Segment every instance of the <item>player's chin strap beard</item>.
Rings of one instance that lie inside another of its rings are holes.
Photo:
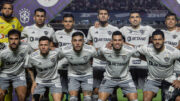
[[[100,25],[104,27],[108,22],[106,21],[100,21]]]

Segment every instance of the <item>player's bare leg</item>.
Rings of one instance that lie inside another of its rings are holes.
[[[92,99],[91,95],[92,97],[92,91],[83,91],[84,99],[84,101],[91,101]]]
[[[15,89],[18,97],[18,101],[25,101],[26,96],[27,88],[26,86],[20,86],[16,88]]]
[[[52,96],[54,101],[61,101],[62,95],[61,93],[53,93]]]
[[[180,96],[177,96],[175,101],[180,101]]]
[[[77,95],[78,97],[78,91],[72,90],[73,91],[69,91],[70,97],[70,101],[77,101],[78,100]]]
[[[151,91],[144,91],[143,94],[143,101],[152,101],[152,99],[155,95],[155,93]]]
[[[106,101],[107,99],[110,95],[109,93],[105,92],[99,92],[99,93],[98,97],[99,95],[98,101]]]
[[[129,101],[138,101],[137,98],[138,94],[137,96],[137,93],[130,93],[126,94],[126,95]]]

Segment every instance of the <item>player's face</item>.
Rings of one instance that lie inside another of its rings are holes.
[[[112,39],[113,48],[117,50],[120,50],[123,44],[123,39],[121,35],[114,35]]]
[[[84,39],[83,36],[74,36],[72,39],[72,44],[75,51],[80,52],[82,49],[84,43]]]
[[[139,13],[132,13],[130,16],[129,21],[131,24],[131,25],[136,27],[140,25],[141,21],[141,17],[140,17]]]
[[[49,41],[47,40],[43,40],[39,42],[39,47],[41,54],[48,54],[50,47]]]
[[[164,44],[164,40],[162,36],[160,35],[154,35],[152,40],[154,48],[157,50],[161,50],[163,48]]]
[[[67,30],[71,30],[73,28],[74,22],[73,18],[71,17],[65,17],[63,21],[64,28]]]
[[[35,14],[34,18],[36,25],[44,25],[46,19],[45,14],[44,12],[37,11]]]
[[[98,16],[99,21],[104,22],[108,21],[109,18],[108,11],[104,10],[100,10]]]
[[[11,4],[4,4],[3,9],[2,7],[1,12],[4,18],[11,18],[13,13],[13,9]]]
[[[8,41],[9,39],[9,46],[12,50],[16,50],[18,48],[20,41],[19,35],[17,34],[12,34],[11,36],[10,34]]]
[[[165,21],[165,23],[168,29],[169,28],[175,28],[177,23],[175,16],[168,16]]]

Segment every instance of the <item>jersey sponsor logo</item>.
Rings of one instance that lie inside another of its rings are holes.
[[[165,43],[170,45],[175,46],[179,43],[176,42],[166,41]]]
[[[132,63],[135,64],[141,64],[141,60],[133,60]]]
[[[52,69],[54,66],[47,68],[38,68],[38,71],[42,72]]]
[[[169,68],[168,67],[170,66],[168,65],[163,65],[150,61],[148,61],[148,64],[152,66],[161,67]]]
[[[131,36],[127,37],[127,40],[130,41],[138,40],[145,41],[146,39],[146,37],[129,37]]]
[[[75,64],[69,63],[73,66],[82,66],[87,64],[88,63],[83,63]]]
[[[94,37],[94,42],[103,41],[111,41],[111,38],[100,38]]]
[[[120,66],[128,64],[126,63],[120,63],[108,62],[108,65],[116,66]]]
[[[30,20],[30,10],[25,8],[21,8],[23,9],[19,10],[20,20],[23,24],[25,24],[29,22]]]
[[[49,32],[48,31],[44,31],[44,34],[47,36]]]
[[[5,37],[5,35],[1,33],[0,35],[0,39],[6,38]]]
[[[30,37],[30,41],[32,42],[35,41],[39,41],[39,38],[35,37]]]

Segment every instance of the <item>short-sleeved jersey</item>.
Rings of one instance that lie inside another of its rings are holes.
[[[131,46],[129,46],[124,44],[121,49],[120,51],[111,50],[106,48],[105,46],[100,49],[100,55],[103,55],[107,62],[108,63],[106,67],[106,72],[104,73],[104,77],[108,79],[114,78],[117,79],[115,78],[119,79],[118,78],[122,80],[127,80],[131,79],[131,76],[129,72],[129,63],[130,57],[137,51]]]
[[[95,55],[96,57],[97,52],[96,54],[96,49],[92,46],[84,44],[83,48],[80,53],[75,52],[72,45],[70,45],[63,47],[60,49],[61,55],[67,59],[69,63],[68,70],[68,76],[81,77],[81,76],[92,75],[92,68],[90,63],[90,59],[94,57]]]
[[[130,44],[137,46],[144,45],[144,44],[148,44],[149,42],[149,38],[151,37],[152,33],[154,30],[152,27],[148,26],[146,26],[140,25],[138,29],[134,29],[130,26],[125,26],[121,28],[120,29],[120,33],[121,31],[124,37],[125,37],[125,41]],[[147,63],[145,61],[141,60],[138,58],[134,58],[132,57],[130,61],[130,66],[147,66]]]
[[[52,38],[52,37],[54,33],[54,29],[50,26],[46,24],[42,27],[40,28],[38,27],[34,24],[30,26],[27,26],[23,29],[22,34],[21,36],[26,38],[28,44],[29,43],[33,49],[38,49],[38,46],[39,38],[43,36],[48,36],[46,37]]]
[[[29,56],[27,68],[35,68],[36,72],[37,72],[36,79],[35,78],[36,83],[40,83],[43,84],[45,83],[49,84],[53,83],[58,82],[59,78],[60,80],[60,75],[59,77],[57,66],[57,62],[60,57],[60,55],[58,51],[49,51],[48,55],[46,57],[42,56],[39,50],[38,50],[34,52]]]
[[[146,58],[148,64],[149,76],[150,78],[157,79],[164,79],[172,75],[174,71],[174,61],[180,57],[180,51],[177,49],[169,45],[165,45],[165,47],[163,51],[158,53],[155,49],[153,45],[151,44],[147,46],[144,46],[140,47],[137,51],[141,54],[143,54]]]
[[[90,27],[89,31],[88,32],[87,40],[90,41],[94,42],[93,43],[93,45],[95,48],[99,48],[103,46],[109,42],[111,41],[112,37],[112,33],[115,31],[119,30],[118,28],[109,24],[105,27],[103,27],[95,28],[94,26]],[[104,61],[102,61],[98,59],[94,58],[93,61],[93,66],[98,67],[104,67],[106,66],[106,62]]]
[[[85,35],[82,31],[73,29],[71,32],[67,33],[65,30],[65,29],[61,30],[56,31],[54,35],[53,36],[53,41],[56,43],[58,43],[59,47],[65,46],[71,44],[72,34],[75,32],[82,32],[84,35],[85,40],[86,40],[86,36]]]
[[[8,22],[6,21],[1,17],[0,18],[0,42],[4,43],[8,43],[8,35],[7,37],[8,32],[12,29],[16,29],[20,31],[24,30],[23,29],[23,27],[19,21],[16,17],[14,17],[9,21]]]
[[[165,44],[168,44],[174,47],[177,47],[179,43],[180,39],[180,32],[175,31],[177,30],[170,31],[166,30],[161,30],[164,32],[165,38]]]
[[[25,69],[24,68],[26,58],[28,55],[29,54],[33,51],[31,47],[26,43],[21,42],[17,50],[15,51],[13,51],[10,49],[8,44],[7,43],[5,47],[0,53],[0,59],[1,63],[0,70],[0,77],[4,77],[15,76],[22,75],[20,74],[24,73]]]

